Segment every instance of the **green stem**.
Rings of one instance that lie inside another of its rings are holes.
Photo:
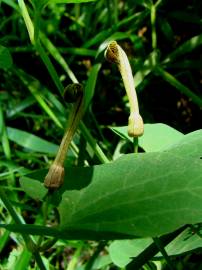
[[[138,137],[134,138],[133,139],[134,149],[134,153],[138,153]]]
[[[46,270],[46,268],[43,263],[42,259],[38,251],[35,243],[32,238],[28,235],[21,234],[24,240],[28,250],[32,252],[38,265],[41,270]],[[15,223],[20,225],[24,224],[23,220],[19,216],[13,207],[5,193],[5,191],[0,188],[0,197],[8,211],[12,217],[15,222]]]
[[[126,270],[128,270],[141,269],[141,268],[145,263],[153,258],[159,251],[159,250],[155,243],[153,243],[145,249],[141,254],[136,257],[126,266]],[[183,227],[169,234],[162,236],[159,238],[161,242],[164,247],[172,241],[181,233],[187,228],[187,226],[183,226]]]
[[[164,247],[161,242],[160,238],[156,237],[154,237],[153,240],[159,250],[163,256],[165,260],[167,263],[167,265],[170,270],[174,270],[175,268],[170,259]]]
[[[151,32],[152,40],[152,47],[155,51],[157,48],[157,42],[156,27],[156,6],[154,5],[152,5],[151,8],[150,21],[151,19],[151,28],[152,34]]]
[[[82,121],[80,124],[80,129],[84,137],[94,151],[95,155],[97,156],[101,163],[108,163],[109,161],[109,160],[104,153],[91,134],[86,126]]]
[[[83,96],[79,98],[79,99],[76,103],[73,109],[73,110],[70,114],[69,125],[64,135],[55,160],[55,162],[60,164],[63,165],[65,160],[66,154],[71,142],[76,130],[80,120],[81,120],[83,113]]]
[[[38,52],[50,75],[61,95],[63,91],[63,87],[58,75],[52,63],[46,53],[44,49],[40,43],[40,41],[39,41],[35,44],[35,48]],[[81,129],[85,138],[88,140],[89,138],[89,144],[91,145],[94,150],[100,161],[104,163],[109,162],[109,161],[101,149],[98,145],[94,140],[92,136],[86,127],[84,123],[81,124]],[[33,24],[30,18],[27,10],[23,0],[18,0],[21,5],[20,7],[24,13],[22,13],[22,15],[26,13],[26,16],[23,16],[27,28],[30,36],[31,43],[34,44],[34,29]],[[76,81],[75,77],[74,80]],[[31,30],[31,35],[30,33]]]
[[[91,270],[95,261],[98,257],[101,251],[103,250],[107,243],[107,241],[101,241],[98,245],[94,253],[91,257],[86,264],[85,269],[83,270]]]

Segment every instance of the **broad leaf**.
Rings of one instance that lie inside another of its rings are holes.
[[[81,238],[96,239],[109,239],[128,238],[136,236],[147,237],[152,237],[162,235],[172,231],[180,227],[185,224],[194,224],[202,221],[202,139],[201,141],[202,131],[201,130],[186,135],[176,144],[161,152],[157,152],[136,154],[129,154],[115,161],[108,164],[90,167],[80,168],[66,168],[65,182],[62,188],[56,192],[55,201],[59,202],[62,195],[62,200],[59,206],[59,210],[61,223],[60,228],[60,233],[66,238],[72,237],[76,235]],[[83,180],[83,188],[81,184]]]
[[[202,221],[202,196],[200,195],[202,191],[202,162],[200,158],[202,153],[202,131],[198,131],[188,135],[173,147],[166,151],[141,154],[130,154],[125,156],[110,164],[85,168],[87,171],[91,171],[92,179],[90,185],[80,191],[67,191],[63,194],[62,201],[59,207],[61,218],[61,230],[85,230],[93,232],[106,232],[127,233],[136,236],[148,237],[161,235],[170,232],[187,223],[196,223]],[[79,175],[79,168],[76,177]]]

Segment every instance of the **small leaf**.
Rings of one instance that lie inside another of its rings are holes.
[[[176,59],[176,58],[189,52],[192,51],[202,44],[202,34],[195,36],[190,39],[186,41],[181,45],[177,47],[177,49],[172,52],[164,59],[162,63],[167,63]]]
[[[109,247],[109,253],[113,263],[119,267],[124,268],[132,259],[133,258],[137,256],[154,241],[151,240],[153,239],[147,238],[143,239],[123,240],[116,240],[111,243]]]
[[[177,142],[185,136],[180,132],[169,126],[165,124],[159,123],[155,123],[157,124],[145,124],[144,127],[144,132],[143,136],[139,137],[139,146],[143,148],[146,152],[150,152],[161,151],[165,149],[173,144]],[[127,140],[133,142],[132,138],[128,136],[127,131],[127,126],[122,126],[124,127],[111,127],[111,131],[112,130],[122,138]]]
[[[202,247],[202,241],[201,236],[200,236],[193,232],[188,228],[184,231],[178,236],[170,243],[166,247],[165,249],[169,256],[174,256],[183,254]],[[160,253],[156,256],[162,256]]]
[[[0,46],[0,68],[4,68],[8,69],[9,68],[13,65],[13,61],[10,53],[9,50],[5,47],[1,45]]]
[[[38,200],[42,200],[45,196],[47,194],[48,190],[49,189],[45,188],[44,184],[38,181],[36,181],[30,178],[24,176],[20,178],[20,184],[23,189],[30,197],[35,199]]]

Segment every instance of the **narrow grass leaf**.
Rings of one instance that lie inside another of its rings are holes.
[[[67,63],[59,51],[47,37],[42,33],[40,33],[40,37],[42,41],[42,42],[46,48],[52,56],[62,67],[72,81],[74,83],[78,83],[78,81],[75,75],[69,67]]]
[[[20,255],[16,257],[18,258],[15,259],[17,259],[14,266],[13,265],[13,269],[28,269],[30,261],[32,257],[32,253],[29,251],[24,247]]]
[[[178,57],[187,53],[191,52],[199,46],[201,46],[202,44],[202,34],[192,37],[192,38],[185,42],[175,50],[171,53],[164,59],[162,63],[164,64],[174,60]]]
[[[108,37],[112,32],[112,30],[110,29],[106,30],[104,30],[100,32],[92,38],[86,41],[86,43],[84,43],[83,47],[86,48],[88,48],[96,44],[100,43]]]
[[[144,62],[143,64],[136,73],[134,77],[134,82],[136,87],[140,85],[144,81],[145,77],[151,73],[154,69],[156,66],[156,62],[157,56],[158,56],[156,51],[154,51],[150,53],[147,58]]]
[[[86,110],[90,103],[94,94],[96,84],[97,80],[98,73],[101,67],[101,64],[99,63],[97,64],[95,64],[92,68],[89,75],[86,85],[85,90],[85,100],[84,111]]]
[[[0,69],[4,68],[7,69],[11,67],[13,63],[13,61],[11,55],[8,49],[5,47],[1,45],[0,46]]]
[[[8,113],[7,114],[8,117],[13,117],[17,115],[19,113],[23,111],[27,108],[28,108],[33,105],[36,101],[33,96],[29,95],[31,96],[29,96],[23,100],[18,103],[15,107],[9,109]]]
[[[193,60],[185,59],[185,60],[169,63],[168,66],[169,67],[181,69],[194,69],[198,70],[202,68],[202,61],[198,60]]]
[[[200,107],[202,107],[202,97],[197,96],[194,92],[191,91],[188,87],[183,84],[172,75],[166,71],[159,67],[156,69],[157,74],[161,76],[162,78],[173,86],[177,89],[183,94],[187,96],[189,98],[196,104]]]
[[[14,4],[16,3],[12,0],[2,0],[0,1],[8,5],[14,9],[18,12],[19,12],[19,8],[17,4]]]
[[[125,39],[129,38],[133,38],[130,36],[132,35],[126,32],[127,33],[118,32],[116,32],[114,33],[108,37],[106,37],[108,38],[104,40],[99,47],[97,52],[97,56],[103,51],[105,50],[109,42],[113,40],[117,40],[116,41]]]
[[[56,144],[49,142],[37,136],[32,134],[25,131],[20,130],[15,128],[8,127],[7,130],[8,134],[8,138],[12,141],[23,147],[27,148],[35,152],[37,152],[55,155],[57,153],[58,147]]]
[[[197,13],[193,13],[182,11],[176,11],[178,10],[170,12],[169,12],[168,16],[172,18],[176,19],[180,21],[191,23],[202,25],[202,21],[201,17],[196,14]]]
[[[17,74],[18,74],[23,83],[27,86],[28,90],[30,91],[37,101],[42,108],[50,117],[55,123],[58,127],[62,128],[62,125],[58,118],[55,114],[50,108],[45,101],[44,98],[42,90],[43,87],[40,82],[31,76],[27,74],[23,71],[22,70],[18,70]]]
[[[6,158],[9,160],[11,159],[11,152],[8,136],[4,120],[4,117],[2,107],[0,103],[0,137],[2,144],[3,150]]]

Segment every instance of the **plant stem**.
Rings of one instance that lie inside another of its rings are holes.
[[[101,163],[108,163],[109,161],[109,160],[100,147],[96,142],[95,140],[84,123],[82,121],[80,124],[80,129],[84,137],[94,151],[96,156],[97,156]]]
[[[33,239],[28,235],[26,235],[22,234],[22,236],[28,249],[28,250],[32,252],[38,265],[41,270],[46,270],[46,268],[43,263],[42,259],[38,251],[35,243]],[[12,217],[15,222],[15,223],[21,225],[25,223],[22,220],[22,218],[20,218],[10,202],[6,194],[5,195],[5,191],[0,188],[0,197],[8,211]]]
[[[63,87],[58,75],[50,59],[47,55],[44,49],[40,43],[40,39],[35,45],[34,42],[34,27],[27,10],[23,0],[17,0],[19,1],[19,5],[22,11],[22,15],[25,14],[23,17],[30,36],[31,43],[34,45],[47,69],[57,88],[60,93],[61,95],[63,91]],[[109,161],[99,146],[94,140],[94,139],[86,127],[84,123],[82,123],[81,126],[81,131],[85,134],[83,134],[86,140],[89,140],[89,144],[91,145],[94,150],[100,161],[104,163],[109,162]],[[69,72],[68,73],[73,81],[77,82],[77,81],[76,77],[71,74],[69,69],[68,71],[68,67],[62,62],[59,63],[65,68],[65,70]],[[46,41],[43,34],[40,35],[40,36],[45,45],[48,46],[53,49],[53,45],[46,39]],[[58,54],[57,57],[58,59]]]
[[[103,250],[107,243],[107,241],[101,241],[98,245],[94,253],[91,257],[86,264],[85,269],[83,270],[91,270],[95,261],[99,255],[102,250]]]
[[[151,6],[150,16],[151,26],[151,32],[152,42],[152,46],[153,50],[156,50],[157,48],[157,42],[156,27],[156,7],[153,3]]]
[[[138,137],[134,138],[133,139],[134,149],[134,153],[138,153]]]
[[[154,257],[159,251],[159,250],[155,243],[153,243],[145,249],[141,254],[136,257],[126,266],[126,270],[130,270],[139,269],[148,261]],[[161,241],[163,246],[165,247],[168,244],[187,228],[187,226],[183,226],[183,227],[171,233],[160,237],[160,241]]]
[[[64,163],[66,156],[67,151],[71,143],[73,137],[78,126],[80,120],[81,120],[83,113],[84,98],[83,89],[81,85],[77,84],[77,87],[79,87],[80,91],[79,95],[75,104],[70,114],[69,119],[69,123],[67,128],[62,139],[60,146],[54,161],[51,166],[49,170],[47,175],[46,175],[44,183],[46,187],[52,189],[56,189],[60,187],[63,183],[64,179]],[[72,87],[72,85],[68,85],[71,87],[69,87],[70,91],[73,91]],[[73,83],[73,88],[76,87]]]
[[[163,256],[165,260],[167,263],[168,267],[170,270],[174,270],[175,268],[170,259],[165,249],[164,248],[164,247],[161,242],[160,238],[156,237],[154,237],[153,240],[159,250]]]

